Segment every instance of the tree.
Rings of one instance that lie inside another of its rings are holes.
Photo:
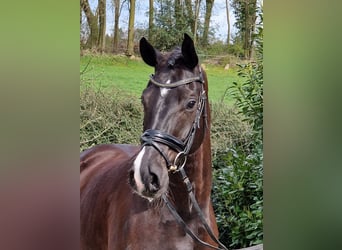
[[[195,20],[192,6],[192,0],[185,0],[186,9],[187,11],[187,15],[189,22],[189,24],[191,28],[192,33],[195,34],[195,30],[194,28],[195,24]],[[196,0],[196,4],[198,1],[199,0]]]
[[[183,16],[181,2],[180,0],[174,0],[174,11],[175,23],[175,27],[176,29],[180,29],[182,24],[181,20],[182,14]]]
[[[82,7],[80,7],[80,47],[82,47]]]
[[[129,3],[129,15],[128,34],[127,46],[126,55],[128,56],[132,56],[134,53],[134,28],[135,10],[135,0],[130,0]]]
[[[87,46],[93,49],[95,48],[96,50],[98,43],[98,39],[99,29],[97,21],[98,21],[98,15],[93,13],[91,10],[88,0],[80,0],[80,6],[81,8],[84,12],[87,19],[87,22],[90,30],[90,34],[87,42]]]
[[[227,25],[227,44],[229,47],[230,39],[230,23],[229,8],[229,4],[228,0],[224,1],[226,2],[226,9]]]
[[[177,45],[182,41],[184,33],[190,33],[191,31],[190,22],[187,16],[183,2],[178,0],[156,0],[155,3],[155,11],[154,36],[153,42],[157,45],[159,49],[163,50],[167,50],[172,48]]]
[[[197,36],[198,22],[199,13],[200,5],[201,1],[200,0],[196,0],[195,3],[195,15],[194,26],[192,30],[194,35],[194,42],[196,45],[197,40]]]
[[[86,17],[89,30],[89,35],[87,39],[86,46],[87,47],[92,49],[99,50],[103,52],[105,48],[106,34],[105,35],[106,29],[106,0],[98,0],[98,5],[94,14],[91,9],[88,0],[80,0],[80,8],[81,12],[80,14],[82,18],[82,10]],[[81,24],[82,26],[82,19]]]
[[[113,32],[114,36],[113,41],[113,52],[116,53],[118,52],[119,36],[119,26],[120,8],[120,0],[114,0],[114,28]]]
[[[119,1],[121,0],[112,0],[112,1],[114,8],[114,28],[113,35],[114,33],[113,42],[113,53],[118,53],[119,49],[119,40],[122,34],[121,35],[122,31],[123,30],[119,29],[119,20],[121,15],[122,9],[127,2],[127,0]]]
[[[243,43],[244,53],[245,58],[249,59],[251,58],[253,45],[254,40],[255,26],[257,15],[257,9],[256,0],[232,0],[232,6],[234,10],[234,14],[236,18],[236,22],[235,25],[238,30],[239,36]]]
[[[195,44],[197,39],[198,34],[197,33],[198,27],[199,9],[200,11],[201,0],[195,0],[195,4],[193,7],[192,2],[194,1],[190,0],[185,0],[184,3],[185,1],[186,12],[184,12],[184,14],[187,19],[188,24],[194,37],[193,38]]]
[[[153,0],[149,0],[149,24],[148,37],[149,41],[152,41],[153,40],[152,36],[154,27],[153,18],[154,20],[154,9],[153,2],[154,2]]]
[[[98,1],[99,19],[99,28],[98,43],[98,47],[101,52],[102,52],[105,50],[105,46],[106,24],[106,0],[100,0]]]
[[[212,12],[212,8],[214,3],[214,0],[206,0],[206,4],[205,15],[204,27],[202,39],[202,44],[205,48],[208,44],[208,38],[210,22]]]

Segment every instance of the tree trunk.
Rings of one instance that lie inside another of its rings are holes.
[[[253,45],[254,39],[253,35],[255,30],[256,12],[256,0],[245,0],[245,24],[244,45],[244,50],[245,58],[247,59],[251,59]]]
[[[253,50],[253,44],[255,39],[254,38],[256,23],[256,19],[257,17],[256,12],[257,5],[256,0],[252,0],[251,3],[252,13],[250,15],[250,35],[249,52],[249,59],[251,59]]]
[[[81,36],[82,32],[82,7],[80,3],[80,50],[82,53],[82,34]]]
[[[200,0],[196,0],[195,3],[195,13],[194,26],[193,30],[194,40],[193,38],[195,45],[197,42],[197,35],[198,19],[199,15],[200,3],[201,1]]]
[[[229,4],[228,0],[226,0],[226,7],[227,23],[228,28],[227,33],[227,45],[229,48],[230,40],[230,23],[229,8]]]
[[[80,31],[82,27],[82,0],[81,0],[80,5]]]
[[[194,19],[194,15],[192,7],[192,0],[185,0],[185,3],[187,11],[187,15],[188,21],[190,25],[191,30],[194,35],[195,38],[195,22],[196,20]],[[197,1],[199,0],[195,0]]]
[[[212,10],[213,5],[214,1],[215,0],[206,0],[206,6],[205,17],[204,28],[202,40],[202,44],[205,48],[208,44],[208,38],[210,22]]]
[[[153,31],[153,27],[154,11],[153,0],[149,0],[149,25],[148,36],[148,40],[150,41],[154,40],[152,38]]]
[[[113,51],[114,53],[118,53],[119,35],[119,25],[120,7],[120,0],[114,0],[114,32],[113,47]]]
[[[126,55],[128,56],[132,56],[134,53],[134,27],[135,9],[135,0],[130,0],[129,16],[128,33],[127,48]]]
[[[99,32],[99,30],[97,20],[97,15],[94,15],[91,10],[89,4],[88,0],[80,0],[81,7],[83,10],[87,19],[88,24],[90,29],[90,34],[87,43],[88,47],[89,47],[92,49],[97,49],[97,43]]]
[[[249,23],[248,21],[249,17],[249,0],[245,0],[245,26],[244,43],[244,55],[246,59],[249,59],[249,43],[250,39],[249,38],[250,34]]]
[[[243,46],[245,59],[250,59],[252,55],[254,39],[255,26],[256,18],[256,0],[231,0],[231,5],[234,9],[234,13],[236,18],[236,22],[235,25],[238,29],[239,33],[239,37],[241,40]]]
[[[101,52],[104,52],[105,48],[105,44],[106,28],[106,0],[98,0],[99,18],[99,32],[98,43],[98,47]]]
[[[182,29],[181,25],[182,26],[181,20],[180,20],[182,17],[181,5],[180,0],[175,0],[174,2],[175,6],[174,11],[174,16],[176,20],[175,21],[175,27],[177,30],[181,30]]]

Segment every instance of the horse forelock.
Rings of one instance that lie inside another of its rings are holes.
[[[162,53],[159,58],[157,67],[157,71],[163,69],[171,69],[176,66],[179,67],[180,67],[184,64],[182,52],[180,47],[175,47],[172,51],[168,52]]]

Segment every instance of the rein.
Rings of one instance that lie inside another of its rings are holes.
[[[190,150],[192,146],[196,131],[200,126],[200,120],[205,106],[206,96],[204,88],[204,82],[201,69],[199,76],[181,80],[173,83],[166,84],[160,83],[155,80],[153,75],[150,76],[150,82],[159,87],[168,88],[173,88],[191,83],[192,82],[199,82],[201,85],[201,92],[199,98],[198,106],[196,112],[196,116],[192,126],[185,140],[181,140],[174,136],[166,133],[159,130],[149,129],[144,132],[141,137],[142,146],[152,146],[159,152],[164,159],[168,170],[173,173],[179,172],[187,188],[188,193],[192,203],[199,216],[201,221],[212,240],[220,246],[219,248],[211,245],[198,238],[191,230],[180,216],[173,205],[170,202],[166,195],[162,195],[162,198],[170,211],[175,218],[178,224],[182,226],[183,230],[196,242],[204,246],[219,250],[228,250],[215,236],[210,227],[207,223],[193,192],[193,188],[186,174],[184,169]],[[178,153],[173,163],[172,164],[162,149],[158,145],[158,143],[164,144]]]
[[[228,250],[215,236],[207,222],[201,210],[193,192],[193,188],[188,177],[187,176],[184,170],[184,168],[181,168],[179,172],[180,172],[184,183],[186,185],[189,196],[194,207],[199,216],[201,221],[212,240],[220,246],[216,247],[205,242],[198,238],[185,223],[169,200],[166,195],[162,195],[162,198],[170,211],[176,219],[177,223],[181,225],[186,233],[194,240],[203,245],[210,248],[218,250]]]

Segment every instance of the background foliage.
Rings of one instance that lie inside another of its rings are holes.
[[[245,65],[240,65],[239,74],[244,80],[239,83],[235,82],[233,86],[229,88],[229,93],[236,101],[236,105],[239,114],[243,115],[243,121],[247,122],[251,127],[251,131],[246,144],[242,145],[235,144],[225,152],[220,152],[215,159],[214,166],[214,183],[212,195],[214,206],[221,235],[221,241],[229,243],[230,247],[238,248],[245,247],[262,243],[263,237],[263,158],[263,143],[262,139],[263,135],[263,29],[260,24],[256,38],[256,62],[251,62]],[[263,17],[260,16],[261,24]]]
[[[105,143],[127,143],[140,144],[139,138],[142,132],[142,126],[143,110],[139,98],[129,93],[116,89],[110,90],[99,87],[95,88],[90,86],[81,87],[80,94],[80,151],[95,145]],[[242,116],[238,114],[235,108],[228,104],[213,102],[211,106],[212,126],[211,130],[212,144],[212,153],[214,156],[218,155],[225,149],[234,145],[245,145],[249,143],[249,136],[251,129],[248,123],[244,122]]]
[[[90,87],[81,88],[80,97],[80,149],[83,150],[92,146],[105,143],[129,143],[138,144],[142,128],[142,117],[143,111],[138,99],[120,91],[104,91],[101,89],[97,89]]]
[[[190,21],[187,16],[182,9],[176,7],[174,1],[170,0],[164,1],[157,0],[159,1],[155,1],[155,5],[158,6],[156,9],[154,25],[152,31],[152,36],[150,37],[152,44],[158,44],[158,49],[166,51],[171,49],[176,45],[180,44],[183,39],[183,33],[191,33],[190,26]]]

